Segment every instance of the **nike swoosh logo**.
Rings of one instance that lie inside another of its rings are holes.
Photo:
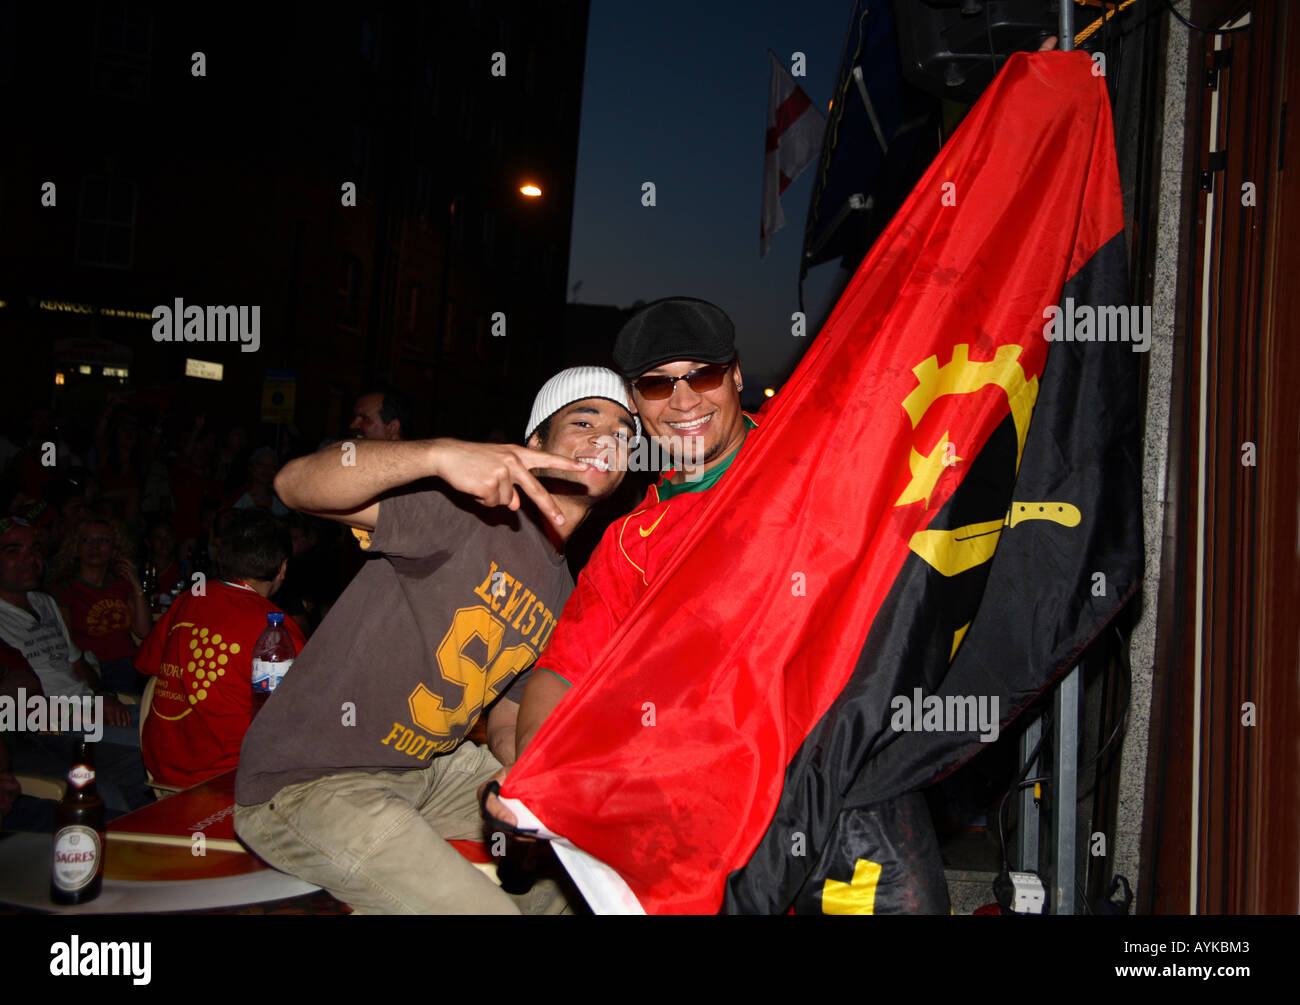
[[[640,534],[643,538],[650,536],[666,514],[666,509],[648,530],[642,526],[638,527]]]

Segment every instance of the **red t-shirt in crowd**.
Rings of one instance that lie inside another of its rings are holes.
[[[134,655],[137,646],[131,635],[132,615],[131,611],[132,587],[123,579],[110,579],[103,587],[97,588],[79,580],[67,587],[59,598],[59,603],[69,611],[68,628],[74,642],[81,650],[92,652],[100,664]]]
[[[159,677],[142,733],[142,757],[154,780],[163,785],[189,787],[237,766],[243,738],[252,720],[251,652],[267,623],[267,614],[281,609],[248,587],[210,579],[202,597],[189,590],[182,592],[141,645],[135,664],[138,671]],[[307,642],[298,626],[286,616],[285,624],[299,652]]]

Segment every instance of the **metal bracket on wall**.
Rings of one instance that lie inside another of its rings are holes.
[[[1200,173],[1200,189],[1207,193],[1212,193],[1214,185],[1214,175],[1225,170],[1227,163],[1227,149],[1209,153],[1207,161],[1207,168]]]

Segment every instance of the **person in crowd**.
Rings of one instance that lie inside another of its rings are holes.
[[[325,520],[293,512],[287,521],[294,546],[284,584],[276,600],[309,638],[338,595],[337,558],[322,538],[332,540],[332,526]]]
[[[207,583],[202,593],[184,589],[142,643],[134,664],[140,672],[157,678],[142,735],[143,759],[156,784],[187,788],[236,767],[241,744],[254,714],[251,691],[251,658],[255,643],[267,625],[267,614],[281,610],[270,600],[284,581],[291,545],[284,523],[257,508],[235,511],[225,523],[221,538],[221,578]],[[288,617],[284,623],[300,652],[307,638]]]
[[[229,504],[234,509],[259,508],[279,517],[288,517],[289,510],[276,493],[273,484],[279,466],[273,449],[269,446],[259,448],[251,454],[248,464],[248,480],[241,494]]]
[[[50,538],[45,555],[56,554],[65,539],[90,511],[86,496],[86,476],[83,469],[70,471],[66,477],[55,478],[46,488],[41,499],[49,504],[53,517],[50,527]]]
[[[189,540],[197,540],[202,534],[200,511],[205,500],[219,500],[222,494],[221,483],[214,474],[214,456],[216,452],[216,436],[207,423],[207,416],[202,412],[195,417],[171,470],[171,492],[174,505],[173,514],[173,525],[176,538],[182,545]]]
[[[197,539],[183,541],[181,547],[183,557],[187,560],[191,578],[195,571],[210,579],[217,574],[216,554],[217,550],[217,536],[216,527],[220,513],[233,511],[222,510],[217,502],[211,499],[204,499],[200,506],[199,526],[201,530]]]
[[[103,732],[96,759],[97,781],[110,817],[151,802],[140,755],[136,706],[126,706],[106,690],[74,642],[53,597],[37,589],[45,561],[36,534],[23,513],[0,518],[0,652],[6,665],[26,669],[36,678],[45,697],[96,698],[103,714]],[[76,734],[16,733],[12,771],[64,777],[75,754]]]
[[[379,385],[362,393],[353,405],[354,415],[348,429],[364,439],[381,440],[400,440],[412,438],[412,411],[410,403],[405,395],[386,385]]]
[[[184,578],[182,565],[177,556],[176,538],[170,521],[165,518],[154,518],[147,526],[143,542],[144,560],[154,571],[153,596],[146,598],[153,610],[159,609],[159,598],[177,593]]]
[[[380,558],[367,562],[333,607],[246,735],[237,779],[235,825],[239,836],[271,865],[322,886],[361,913],[516,913],[517,903],[452,849],[447,840],[482,838],[474,791],[503,765],[513,763],[517,684],[544,645],[573,582],[562,555],[565,542],[597,503],[615,491],[623,474],[605,462],[616,441],[636,432],[623,382],[613,371],[583,366],[557,374],[538,394],[526,432],[527,446],[478,444],[449,439],[396,442],[363,440],[355,444],[356,466],[343,467],[335,447],[291,461],[276,483],[294,508],[343,522]],[[464,739],[487,709],[486,747]],[[431,476],[443,484],[425,491],[400,491]],[[541,908],[535,891],[525,908]]]
[[[63,616],[79,649],[94,656],[105,684],[113,690],[138,694],[142,684],[132,666],[138,643],[152,628],[151,610],[131,555],[133,550],[120,523],[111,518],[91,516],[82,519],[65,541],[53,561],[52,580]]]
[[[138,533],[141,511],[142,472],[139,461],[139,432],[137,418],[125,407],[125,394],[112,394],[102,412],[94,434],[96,466],[94,472],[96,509],[102,515],[115,517]]]
[[[166,433],[168,420],[166,410],[154,415],[152,422],[143,425],[138,460],[140,473],[141,517],[145,523],[160,516],[174,512],[175,502],[172,491],[170,466],[167,461],[167,448]]]
[[[13,414],[6,412],[0,420],[0,475],[6,473],[11,460],[21,451],[23,441],[21,420],[16,421]]]
[[[61,464],[66,466],[70,461],[70,451],[61,436],[59,425],[52,410],[47,408],[37,408],[32,410],[28,419],[28,434],[21,448],[10,458],[6,472],[7,476],[25,490],[32,499],[39,498],[47,485],[56,475]]]
[[[220,448],[217,452],[214,464],[214,475],[225,491],[232,491],[237,488],[246,465],[246,453],[249,435],[248,428],[242,425],[236,425],[227,429]]]

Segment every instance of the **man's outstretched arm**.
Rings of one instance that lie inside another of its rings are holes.
[[[538,467],[583,472],[588,466],[564,457],[509,444],[481,444],[443,438],[417,441],[344,441],[290,462],[275,477],[275,491],[286,505],[306,513],[332,519],[363,530],[375,530],[381,494],[433,475],[486,506],[506,505],[514,511],[521,505],[516,485],[524,490],[548,519],[557,524],[565,522],[550,495],[529,471]]]

